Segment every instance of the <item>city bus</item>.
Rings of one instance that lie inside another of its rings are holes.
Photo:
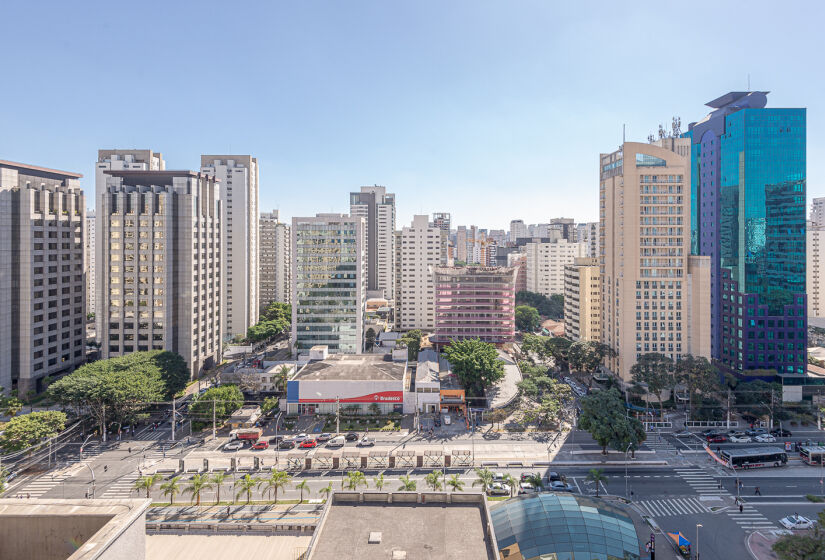
[[[800,447],[800,456],[805,463],[811,465],[823,465],[823,459],[825,459],[825,446],[817,445],[813,445],[811,446],[804,446]]]
[[[773,467],[786,466],[788,459],[788,455],[783,449],[776,447],[761,447],[753,448],[725,449],[721,451],[720,456],[721,461],[728,467],[735,470],[740,469],[747,469],[763,467]]]

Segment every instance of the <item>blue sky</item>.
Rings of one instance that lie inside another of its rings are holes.
[[[261,165],[261,209],[279,208],[285,217],[348,209],[348,193],[363,184],[383,184],[397,194],[399,228],[417,213],[452,212],[454,223],[504,229],[514,217],[536,224],[561,215],[583,221],[597,219],[598,154],[616,149],[625,122],[628,140],[644,141],[649,133],[678,114],[685,125],[705,115],[704,103],[728,91],[747,88],[770,90],[769,106],[808,107],[808,195],[825,197],[822,129],[825,82],[821,53],[823,3],[751,1],[745,4],[706,2],[417,1],[169,2],[4,2],[0,8],[0,73],[0,158],[81,172],[88,195],[94,191],[94,159],[99,148],[150,148],[163,153],[169,168],[197,168],[201,153],[250,153]]]

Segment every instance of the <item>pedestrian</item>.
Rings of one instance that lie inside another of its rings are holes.
[[[104,465],[104,472],[107,472],[108,468],[108,466],[106,465]]]
[[[27,494],[26,498],[29,499],[30,499],[30,493],[27,493]]]
[[[761,492],[759,486],[755,487],[755,495],[757,495],[761,496]]]
[[[740,513],[743,513],[743,504],[740,503],[739,505],[739,509]]]
[[[127,453],[130,454],[131,454],[131,447],[128,447],[127,449]]]

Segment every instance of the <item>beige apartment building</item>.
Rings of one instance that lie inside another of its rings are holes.
[[[220,183],[221,211],[222,289],[221,293],[222,331],[224,339],[230,339],[236,336],[245,336],[248,328],[258,322],[259,310],[258,278],[259,270],[258,256],[259,214],[258,200],[259,192],[259,170],[257,159],[248,155],[201,155],[201,172],[211,175]]]
[[[68,373],[85,361],[86,290],[84,257],[85,197],[78,183],[82,175],[19,163],[0,161],[0,300],[0,385],[5,391],[18,390],[21,396],[30,391],[41,392],[44,388],[42,379]]]
[[[652,144],[625,142],[618,151],[600,156],[600,237],[602,288],[602,342],[617,353],[604,364],[624,382],[630,381],[630,369],[638,357],[646,353],[662,353],[676,361],[689,351],[689,311],[694,302],[701,308],[701,302],[690,298],[690,289],[709,285],[709,266],[703,267],[700,258],[696,260],[696,279],[689,282],[690,218],[690,139],[667,138]],[[707,309],[692,313],[694,328],[698,328],[702,319],[707,318],[707,354],[703,340],[690,341],[694,354],[709,357],[709,299]]]
[[[419,329],[431,332],[435,327],[435,292],[433,280],[433,270],[440,265],[442,254],[442,230],[429,222],[427,215],[415,215],[410,226],[403,226],[398,239],[400,244],[398,273],[396,281],[398,285],[395,310],[396,325],[399,330]]]
[[[212,175],[190,171],[111,171],[106,171],[106,188],[98,195],[97,268],[98,273],[97,290],[98,312],[96,321],[103,359],[133,352],[160,349],[176,352],[184,358],[193,378],[221,361],[221,202],[218,183]]]
[[[575,258],[574,263],[564,266],[564,313],[565,335],[572,340],[593,341],[601,342],[601,278],[598,258]]]
[[[588,253],[587,243],[571,242],[562,237],[551,242],[532,242],[525,245],[523,251],[526,256],[526,289],[531,292],[539,293],[548,296],[555,294],[563,294],[564,288],[565,266],[573,263],[576,258],[586,257]]]
[[[809,221],[807,230],[806,267],[806,288],[808,304],[808,316],[816,318],[825,317],[825,226],[818,225],[816,221]]]
[[[291,244],[290,225],[280,221],[278,210],[260,214],[259,227],[259,259],[260,271],[258,276],[259,282],[259,292],[262,310],[272,302],[291,303]]]

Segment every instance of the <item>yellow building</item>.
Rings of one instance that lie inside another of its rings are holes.
[[[568,338],[573,340],[594,341],[601,341],[601,278],[598,258],[576,258],[573,264],[566,265],[564,271],[564,312],[565,332]]]

